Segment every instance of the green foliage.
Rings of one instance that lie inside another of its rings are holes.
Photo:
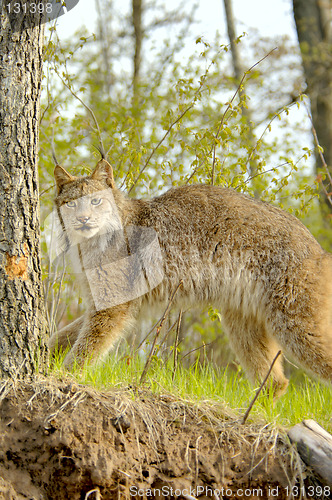
[[[262,127],[259,123],[254,143],[250,140],[248,123],[243,113],[252,95],[255,100],[266,80],[258,65],[247,73],[241,85],[241,93],[237,92],[227,62],[228,46],[221,45],[218,39],[211,44],[199,37],[191,55],[179,62],[182,37],[171,44],[167,40],[152,61],[146,62],[146,69],[133,93],[131,70],[107,73],[101,69],[103,55],[97,40],[81,33],[78,41],[67,41],[62,47],[53,28],[46,50],[47,74],[47,100],[43,115],[41,149],[43,165],[41,180],[49,185],[51,167],[50,140],[54,131],[57,154],[63,163],[80,173],[83,168],[77,168],[78,163],[91,168],[98,156],[92,145],[100,142],[95,125],[86,110],[63,86],[63,82],[92,108],[97,118],[106,149],[111,148],[110,156],[118,184],[132,194],[155,194],[168,187],[185,183],[206,182],[227,186],[253,194],[258,192],[263,199],[277,202],[291,196],[290,203],[285,204],[286,208],[297,208],[296,200],[301,199],[299,210],[310,208],[317,192],[314,180],[309,180],[307,163],[311,150],[308,146],[305,154],[299,154],[294,134],[290,134],[289,114],[292,108],[279,105],[277,100],[275,110],[266,114]],[[271,140],[266,137],[273,128],[276,117],[281,121],[277,131],[287,130],[281,142],[277,135]],[[252,161],[258,166],[256,172],[250,171]],[[299,186],[305,174],[305,184]],[[268,61],[273,64],[274,53]]]

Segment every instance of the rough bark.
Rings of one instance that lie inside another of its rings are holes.
[[[0,186],[0,377],[28,375],[45,365],[47,356],[46,339],[46,326],[42,293],[40,253],[39,202],[37,160],[38,148],[39,108],[42,68],[43,29],[39,22],[26,16],[15,14],[8,15],[2,5],[0,16]]]
[[[310,99],[313,124],[320,144],[324,150],[324,156],[330,173],[332,173],[332,41],[331,22],[332,0],[293,0],[293,11],[301,52],[307,88],[306,92]],[[322,191],[322,200],[331,213],[332,208],[327,199],[326,194]],[[322,165],[318,153],[316,159],[316,167],[317,173]],[[332,186],[328,186],[328,191],[332,191]]]

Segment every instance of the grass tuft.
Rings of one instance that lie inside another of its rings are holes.
[[[189,369],[179,365],[175,371],[171,362],[166,363],[157,357],[153,358],[143,385],[139,382],[145,363],[145,359],[139,356],[121,355],[113,353],[104,362],[94,366],[87,366],[82,370],[74,369],[72,375],[78,383],[88,385],[100,390],[106,390],[113,387],[139,389],[144,387],[157,394],[169,393],[178,398],[192,401],[197,403],[210,401],[212,405],[219,404],[241,418],[255,395],[257,388],[253,388],[245,377],[241,370],[237,372],[230,369],[221,370],[208,363],[201,364],[197,361]],[[332,433],[332,391],[330,387],[310,378],[304,374],[298,382],[299,377],[291,379],[287,392],[275,403],[272,396],[263,391],[256,402],[249,416],[249,421],[256,421],[272,422],[276,425],[288,427],[295,425],[305,419],[314,419],[329,432]],[[57,354],[53,360],[51,371],[57,376],[62,376],[65,372],[62,366],[64,355]]]

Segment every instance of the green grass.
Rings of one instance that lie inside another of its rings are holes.
[[[241,418],[254,397],[257,388],[253,388],[241,372],[237,373],[229,369],[219,370],[208,363],[202,365],[198,362],[189,368],[179,365],[174,373],[172,362],[165,363],[159,358],[153,358],[143,384],[139,383],[145,361],[138,356],[117,356],[113,354],[108,357],[105,362],[94,367],[87,367],[82,371],[74,370],[72,374],[78,383],[89,385],[101,390],[106,390],[112,387],[125,388],[146,388],[156,393],[170,393],[176,397],[196,402],[206,402],[217,403]],[[272,422],[278,425],[289,427],[306,419],[314,419],[328,431],[332,433],[332,388],[308,377],[304,373],[300,378],[297,373],[293,380],[291,379],[287,392],[277,402],[273,402],[273,398],[265,393],[261,394],[255,404],[249,416],[249,421]],[[62,366],[63,356],[58,356],[54,361],[52,371],[56,376],[65,372]]]

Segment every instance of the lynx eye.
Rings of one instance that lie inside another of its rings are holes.
[[[100,205],[102,201],[102,199],[100,198],[94,198],[91,200],[91,204],[95,206]]]
[[[74,201],[70,201],[66,203],[66,206],[70,208],[72,208],[76,207],[76,202]]]

